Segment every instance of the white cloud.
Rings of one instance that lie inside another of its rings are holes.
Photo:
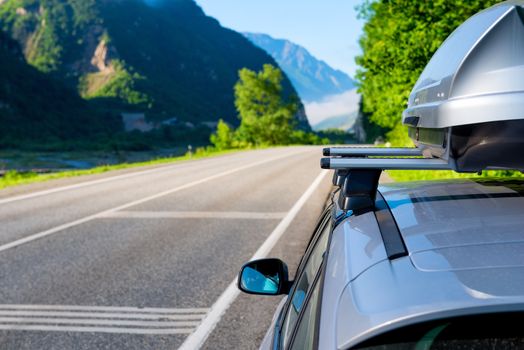
[[[308,118],[311,125],[315,125],[324,120],[331,117],[346,115],[350,115],[356,111],[358,111],[359,106],[360,96],[355,88],[343,93],[329,96],[318,102],[307,103],[305,107]]]

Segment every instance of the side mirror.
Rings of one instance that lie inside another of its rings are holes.
[[[252,261],[245,264],[240,271],[238,278],[238,288],[245,293],[261,295],[274,295],[287,294],[290,289],[290,283],[288,279],[288,269],[285,263],[278,259],[262,259],[260,260]]]

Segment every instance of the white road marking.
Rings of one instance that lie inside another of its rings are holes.
[[[191,327],[193,328],[200,323],[197,321],[147,321],[125,320],[86,319],[53,318],[19,317],[0,317],[0,324],[11,324],[15,323],[34,324],[48,324],[57,325],[61,324],[74,325],[103,325],[116,326],[161,327],[182,327],[186,328]]]
[[[40,191],[27,194],[10,197],[0,200],[0,205],[8,203],[42,196],[56,193],[100,184],[113,181],[120,180],[133,177],[161,171],[174,167],[174,164],[167,164],[167,165],[147,170],[120,175],[109,177],[102,179],[85,182],[77,184],[60,187],[47,190]]]
[[[0,310],[47,310],[82,311],[119,312],[142,313],[156,313],[160,314],[165,313],[172,314],[183,313],[181,314],[192,313],[206,313],[210,310],[207,308],[167,308],[137,307],[100,306],[69,305],[53,305],[31,304],[0,304]]]
[[[126,211],[120,211],[118,212],[113,212],[103,216],[103,218],[125,218],[148,219],[160,219],[164,218],[169,219],[193,219],[191,218],[200,219],[204,218],[207,219],[283,219],[287,213],[285,212],[273,212],[269,213],[259,212],[212,212],[190,211],[162,212]]]
[[[300,150],[302,151],[290,153],[256,162],[216,174],[202,179],[187,183],[184,185],[137,200],[82,218],[44,231],[34,234],[28,236],[0,246],[0,252],[22,245],[67,229],[73,227],[77,226],[112,213],[132,207],[183,190],[229,175],[258,166],[302,153],[307,152],[304,150]]]
[[[180,162],[174,163],[167,163],[151,169],[104,178],[102,179],[89,181],[71,185],[35,192],[27,194],[10,197],[4,199],[0,199],[0,205],[16,201],[28,199],[56,193],[90,186],[113,181],[125,179],[129,178],[167,170],[183,164],[197,164],[197,162],[205,161],[205,159],[195,161],[181,163]],[[221,159],[230,156],[222,156]],[[218,158],[211,158],[212,160],[216,160]]]
[[[240,292],[237,287],[237,280],[234,279],[213,305],[206,317],[198,327],[195,332],[188,336],[179,349],[180,350],[190,350],[199,349],[204,343],[224,314]],[[274,246],[284,233],[304,205],[318,187],[328,172],[327,170],[322,170],[321,172],[305,192],[293,206],[286,216],[278,225],[256,252],[250,260],[260,259],[266,257]]]
[[[4,325],[0,324],[0,330],[21,331],[42,331],[49,332],[53,331],[62,332],[78,332],[101,333],[124,334],[160,335],[189,334],[193,332],[194,328],[180,328],[158,329],[134,328],[106,327],[75,327],[57,326],[35,325],[20,325],[16,324],[10,325]]]
[[[0,313],[0,317],[7,316],[30,316],[61,317],[92,318],[118,318],[141,319],[160,319],[160,318],[172,320],[199,320],[204,319],[205,313],[201,314],[142,314],[118,313],[98,313],[84,312],[62,311],[36,311],[14,310],[4,311],[3,309]]]
[[[55,305],[16,305],[0,305],[0,330],[21,331],[19,330],[42,331],[71,332],[92,332],[138,334],[190,334],[205,316],[210,309],[204,308],[190,308],[186,309],[174,308],[145,308],[123,307],[85,306]]]

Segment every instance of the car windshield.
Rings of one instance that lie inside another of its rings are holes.
[[[367,341],[356,347],[356,349],[375,350],[403,350],[407,349],[418,350],[471,349],[524,349],[524,331],[522,327],[524,319],[524,313],[504,313],[502,314],[486,314],[438,320],[409,326],[380,335]]]

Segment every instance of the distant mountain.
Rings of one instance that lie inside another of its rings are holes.
[[[270,54],[278,63],[289,77],[302,100],[306,102],[318,102],[329,96],[342,93],[355,87],[354,81],[345,73],[339,70],[334,69],[324,62],[316,58],[312,55],[303,47],[287,40],[279,39],[275,39],[268,35],[255,33],[243,33],[245,37]]]
[[[239,123],[234,103],[233,87],[238,78],[238,70],[245,67],[254,70],[260,70],[264,64],[278,65],[270,55],[255,46],[240,34],[222,27],[216,20],[205,15],[193,0],[0,0],[0,29],[19,44],[25,62],[41,75],[58,82],[94,105],[99,116],[119,116],[122,112],[145,113],[146,119],[153,123],[159,123],[166,120],[202,125],[222,118],[234,125]],[[297,93],[286,76],[284,82],[286,94]],[[302,127],[309,128],[304,112],[297,117]],[[76,120],[77,112],[64,110],[71,120]],[[35,79],[33,73],[19,80]],[[36,89],[31,96],[25,96],[27,102],[36,94]]]

